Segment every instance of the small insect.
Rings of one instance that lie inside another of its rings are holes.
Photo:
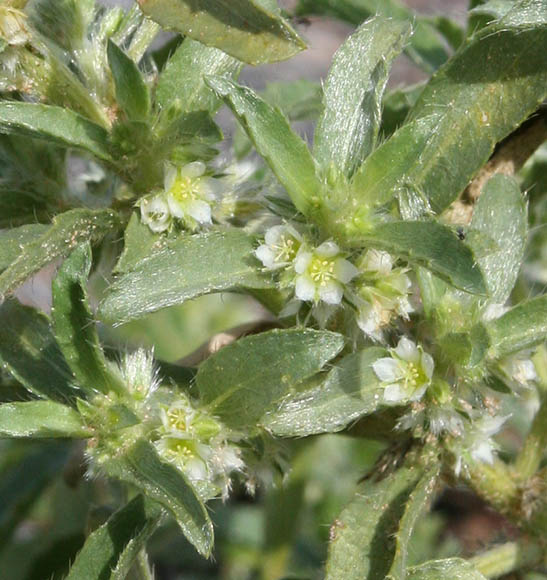
[[[458,227],[456,231],[457,231],[457,235],[459,240],[465,240],[466,236],[466,235],[462,227]]]

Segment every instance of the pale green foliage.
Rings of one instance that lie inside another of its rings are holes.
[[[417,16],[397,0],[300,0],[296,12],[330,14],[358,27],[339,48],[323,85],[302,81],[269,85],[262,95],[236,82],[243,63],[258,64],[287,59],[306,47],[275,0],[139,0],[129,11],[101,8],[92,0],[9,0],[0,7],[0,539],[0,568],[7,578],[65,577],[71,580],[151,578],[147,549],[158,562],[211,571],[214,563],[189,564],[196,555],[218,558],[227,578],[319,576],[318,565],[326,559],[326,578],[337,580],[477,579],[537,568],[545,564],[546,502],[547,301],[544,293],[546,192],[544,142],[547,88],[547,1],[535,0],[473,2],[467,32],[446,18]],[[523,536],[491,552],[464,560],[449,542],[433,542],[444,522],[429,509],[444,487],[464,484],[502,514]],[[51,313],[19,304],[15,292],[42,268],[54,265]],[[433,77],[424,83],[385,93],[391,64],[403,51]],[[150,350],[119,344],[114,326],[143,331],[145,341],[169,344],[175,363]],[[239,125],[232,143],[225,143],[214,116],[224,102]],[[290,124],[302,120],[316,122],[313,147]],[[149,48],[161,27],[179,33],[158,51]],[[47,543],[25,543],[36,527],[53,533]],[[193,553],[174,547],[176,528]],[[228,311],[236,293],[247,312]],[[192,344],[190,335],[211,337],[204,345]],[[327,554],[324,523],[333,520]],[[241,501],[258,490],[258,500]],[[48,524],[31,523],[47,514]],[[227,330],[226,320],[242,323]],[[100,503],[107,514],[89,508]]]

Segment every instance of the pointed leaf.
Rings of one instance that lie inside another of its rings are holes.
[[[48,229],[48,225],[34,224],[25,225],[15,228],[0,231],[0,272],[4,270],[12,264],[19,256],[24,246],[42,236]]]
[[[440,466],[439,462],[433,462],[425,472],[413,490],[406,504],[404,513],[400,521],[398,529],[395,538],[395,548],[394,557],[386,580],[407,580],[407,567],[409,546],[415,526],[419,520],[428,509],[434,494],[440,471]]]
[[[534,112],[547,95],[547,51],[543,50],[547,43],[547,12],[545,0],[524,0],[514,4],[513,8],[501,19],[484,28],[471,38],[445,66],[437,72],[427,85],[410,114],[412,120],[435,114],[437,118],[431,138],[422,152],[419,163],[405,173],[404,178],[427,195],[435,211],[441,212],[458,196],[476,172],[488,159],[496,144]]]
[[[80,415],[73,408],[51,401],[34,401],[30,402],[19,402],[0,404],[0,437],[29,437],[36,438],[67,437],[71,438],[90,437],[91,433],[85,426]]]
[[[199,553],[204,556],[209,556],[213,546],[213,527],[206,509],[193,488],[181,471],[171,464],[163,462],[158,455],[154,447],[147,441],[139,440],[117,457],[104,465],[104,469],[108,474],[138,487],[149,498],[156,501],[171,512],[189,542],[193,544]]]
[[[183,235],[165,248],[159,250],[137,264],[134,270],[121,276],[109,289],[108,293],[99,308],[99,317],[111,323],[122,323],[160,309],[177,304],[204,294],[237,288],[267,288],[272,286],[273,282],[261,274],[253,254],[255,247],[254,238],[239,230],[234,229],[223,232],[215,231],[199,235]]]
[[[82,149],[91,153],[100,159],[108,161],[110,157],[108,145],[108,134],[104,128],[70,110],[59,107],[33,103],[17,102],[1,102],[0,107],[0,133],[19,135],[46,140],[60,146]]]
[[[203,403],[226,424],[235,428],[253,427],[268,408],[278,401],[297,383],[319,372],[325,364],[340,352],[344,345],[343,335],[322,331],[290,329],[292,330],[275,330],[240,339],[211,356],[199,367],[196,382]]]
[[[492,239],[497,245],[496,251],[490,252],[483,256],[478,255],[478,263],[485,279],[489,296],[492,302],[503,304],[507,301],[516,281],[523,257],[528,235],[526,202],[518,184],[514,178],[499,174],[494,176],[486,183],[474,209],[470,229],[480,232],[479,237]],[[471,239],[469,245],[473,247]]]
[[[372,364],[379,358],[386,355],[386,349],[378,347],[372,347],[347,356],[340,360],[328,374],[313,378],[308,382],[296,387],[295,392],[286,396],[274,410],[269,410],[261,420],[261,424],[276,436],[306,436],[314,434],[339,431],[360,417],[373,412],[382,404],[384,389],[372,368]]]
[[[114,82],[117,102],[129,119],[136,120],[143,120],[147,118],[150,108],[150,97],[149,90],[135,62],[122,51],[113,41],[109,39],[107,49],[108,61]]]
[[[422,17],[397,0],[300,0],[298,7],[298,14],[329,14],[358,26],[369,17],[377,15],[390,18],[401,22],[414,22],[415,29],[405,49],[406,54],[420,67],[427,72],[433,72],[449,58],[445,45],[437,32],[437,26],[433,25],[427,17]]]
[[[100,345],[94,318],[90,310],[86,287],[92,261],[90,244],[86,243],[78,247],[64,262],[52,284],[53,299],[52,314],[55,336],[62,352],[75,377],[84,390],[91,395],[98,391],[108,394],[110,391],[125,392],[120,379],[108,366]]]
[[[306,46],[292,28],[281,16],[277,5],[265,0],[232,0],[228,3],[222,0],[138,0],[141,8],[145,14],[166,28],[175,30],[204,44],[218,48],[238,59],[249,64],[259,64],[287,59],[301,51]]]
[[[78,554],[65,580],[124,580],[129,572],[132,564],[136,557],[156,528],[161,517],[161,509],[156,503],[145,499],[142,495],[138,495],[127,504],[112,515],[107,522],[94,531],[87,539],[83,547]]]
[[[422,472],[418,468],[402,467],[379,482],[368,480],[359,486],[358,491],[352,500],[335,521],[331,527],[329,551],[326,570],[326,580],[385,580],[392,564],[397,546],[395,536],[405,512],[405,505],[420,482]]]
[[[485,282],[472,251],[447,227],[432,221],[406,221],[404,222],[388,222],[377,227],[370,239],[370,243],[380,248],[406,259],[410,262],[424,266],[454,286],[467,292],[479,294],[486,294]]]
[[[350,179],[356,169],[374,148],[378,135],[381,117],[381,103],[392,61],[402,50],[411,32],[410,22],[400,22],[378,17],[367,21],[351,35],[335,54],[331,68],[324,87],[324,110],[320,118],[315,132],[314,155],[324,171],[332,167]]]
[[[58,215],[54,218],[53,223],[44,234],[24,246],[17,260],[10,265],[0,276],[0,298],[11,292],[30,276],[55,259],[66,256],[80,243],[88,240],[92,242],[98,241],[108,233],[114,231],[118,226],[118,218],[116,213],[108,209],[101,210],[73,209]]]
[[[491,346],[490,355],[494,358],[500,358],[534,346],[541,343],[547,339],[547,295],[543,295],[520,304],[514,307],[499,318],[490,322],[486,326],[491,338]]]
[[[241,67],[241,63],[218,49],[206,46],[189,38],[185,39],[168,61],[160,76],[156,91],[156,102],[163,110],[175,103],[183,111],[206,110],[212,113],[220,106],[221,101],[205,82],[205,75],[219,75],[231,77],[236,77]]]
[[[412,182],[407,181],[407,174],[414,166],[419,165],[422,152],[433,135],[436,117],[431,118],[427,117],[403,125],[386,141],[375,150],[364,162],[355,174],[350,185],[351,199],[357,202],[347,206],[346,214],[351,212],[355,229],[360,227],[361,215],[365,216],[362,221],[366,226],[370,208],[388,204],[398,193],[408,190],[417,191]],[[358,210],[362,205],[363,211]]]
[[[437,580],[441,578],[459,580],[486,580],[486,577],[481,574],[470,562],[460,558],[452,558],[448,559],[427,562],[409,569],[407,580]]]
[[[292,131],[287,120],[280,110],[269,105],[249,89],[238,85],[227,79],[218,77],[210,77],[207,83],[226,101],[253,142],[259,154],[264,158],[288,193],[297,209],[305,214],[310,213],[321,188],[321,183],[315,172],[315,163],[304,141]]]
[[[32,308],[23,306],[14,300],[7,300],[0,308],[0,361],[5,369],[30,391],[39,396],[53,399],[62,402],[73,400],[78,395],[78,391],[71,382],[72,374],[65,361],[53,336],[49,320],[45,315]]]

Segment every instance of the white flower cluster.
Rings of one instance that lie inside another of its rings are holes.
[[[341,304],[344,295],[357,311],[357,324],[366,335],[378,341],[383,339],[382,330],[389,325],[396,316],[407,318],[412,309],[409,300],[411,283],[404,268],[394,267],[392,258],[386,251],[368,250],[355,265],[344,257],[343,252],[333,240],[327,240],[315,248],[293,225],[285,224],[272,227],[266,231],[263,244],[258,247],[255,254],[267,270],[279,272],[279,288],[294,287],[295,298],[299,301],[311,302],[315,306],[324,305],[332,307]],[[319,316],[321,310],[316,309]]]
[[[172,226],[174,220],[178,220],[186,229],[195,230],[204,225],[212,224],[212,204],[215,200],[222,187],[220,180],[206,175],[206,166],[203,162],[197,161],[178,168],[167,166],[164,181],[164,192],[143,198],[139,202],[142,221],[154,232],[159,233],[166,231]]]
[[[230,489],[230,475],[236,471],[242,471],[244,467],[239,448],[229,443],[223,435],[223,427],[216,419],[202,411],[196,409],[186,397],[182,396],[171,404],[161,408],[161,426],[158,430],[159,437],[155,444],[160,456],[177,466],[194,485],[204,500],[220,495],[226,500]]]

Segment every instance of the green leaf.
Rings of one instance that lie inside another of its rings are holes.
[[[34,401],[30,402],[19,402],[0,404],[0,437],[29,437],[38,438],[63,437],[78,438],[91,436],[90,431],[85,427],[79,414],[73,408],[51,401]]]
[[[420,164],[420,158],[423,150],[434,133],[436,117],[432,118],[427,117],[411,123],[407,123],[400,128],[368,157],[356,172],[350,185],[351,199],[354,203],[346,206],[345,214],[351,212],[356,229],[361,223],[368,224],[367,218],[371,208],[386,204],[392,200],[395,195],[408,190],[420,192],[407,178],[407,174],[416,166]]]
[[[129,448],[104,465],[105,471],[110,475],[137,486],[149,498],[156,501],[171,512],[188,540],[202,556],[209,556],[213,546],[213,527],[206,509],[191,485],[181,471],[171,464],[163,462],[158,455],[154,447],[147,441],[139,440]]]
[[[72,383],[72,374],[66,363],[53,336],[49,320],[46,316],[31,308],[22,306],[16,300],[7,300],[0,308],[0,360],[5,369],[30,391],[39,396],[53,399],[62,402],[73,400],[78,395],[78,391]]]
[[[478,572],[472,564],[461,558],[452,558],[448,559],[427,562],[409,569],[407,580],[438,580],[441,578],[463,580],[486,580],[485,576]]]
[[[386,349],[378,347],[372,347],[347,356],[340,360],[328,374],[313,378],[296,387],[295,392],[288,394],[274,410],[268,410],[259,422],[276,436],[306,436],[314,434],[339,431],[360,417],[374,412],[383,401],[383,389],[371,365],[379,358],[386,355]]]
[[[384,137],[392,135],[404,122],[411,108],[416,102],[424,87],[424,83],[417,84],[392,90],[386,94],[383,100],[382,107],[381,132]]]
[[[265,0],[232,0],[228,3],[222,0],[138,0],[141,8],[145,14],[166,28],[175,30],[208,46],[213,46],[242,61],[253,65],[287,59],[304,49],[305,45],[292,28],[281,16],[278,8]]]
[[[22,248],[18,259],[11,264],[0,276],[0,297],[7,295],[30,276],[55,259],[67,256],[79,243],[87,241],[95,242],[101,239],[108,233],[114,231],[118,226],[118,217],[116,213],[106,209],[101,210],[73,209],[58,215],[53,219],[53,223],[42,236],[36,238]]]
[[[158,525],[161,517],[161,510],[156,503],[146,500],[142,495],[138,495],[127,504],[112,515],[107,522],[94,531],[87,539],[83,547],[78,554],[65,580],[124,580],[128,573],[134,560]]]
[[[407,580],[407,565],[409,553],[409,547],[416,524],[428,509],[435,491],[440,471],[440,462],[433,462],[425,472],[410,495],[406,504],[395,538],[395,549],[393,561],[387,576],[387,580]]]
[[[411,32],[410,22],[400,22],[378,17],[366,21],[336,52],[324,89],[324,110],[320,118],[315,132],[314,155],[321,167],[326,171],[331,166],[349,179],[374,148],[378,135],[381,117],[381,103],[392,61],[402,50]]]
[[[100,318],[111,323],[122,323],[160,309],[177,304],[204,294],[237,288],[267,288],[272,286],[273,282],[261,274],[253,256],[255,245],[254,238],[239,230],[234,229],[225,231],[213,231],[199,235],[183,235],[167,246],[139,262],[133,270],[123,275],[110,287],[107,295],[98,308]]]
[[[129,119],[136,120],[145,120],[149,114],[150,108],[150,97],[149,90],[135,62],[129,57],[113,42],[109,38],[107,49],[108,61],[114,82],[116,95],[116,100]]]
[[[112,391],[125,392],[120,379],[108,366],[100,345],[94,318],[90,310],[86,287],[92,261],[91,248],[87,242],[75,249],[71,255],[64,262],[52,284],[53,301],[52,310],[52,318],[54,325],[55,336],[62,352],[75,377],[85,392],[92,395],[98,391],[107,394]]]
[[[496,251],[481,256],[477,250],[478,262],[485,280],[490,300],[495,303],[504,304],[507,300],[515,284],[523,257],[528,235],[526,203],[516,179],[497,173],[486,184],[474,208],[472,220],[469,227],[479,233],[474,238],[491,238],[497,245]],[[469,239],[469,244],[473,249],[473,239]]]
[[[14,465],[2,470],[0,481],[0,496],[2,500],[0,504],[0,545],[6,546],[7,541],[17,526],[21,522],[45,489],[61,473],[68,459],[71,448],[65,441],[56,441],[54,442],[35,442],[31,445],[26,446],[22,455]]]
[[[170,58],[160,76],[156,91],[156,104],[165,109],[175,104],[183,111],[206,110],[213,114],[222,102],[205,83],[205,75],[219,75],[231,77],[236,77],[241,67],[240,63],[225,53],[215,48],[208,47],[187,37]]]
[[[547,339],[547,295],[543,295],[520,304],[514,307],[499,318],[486,324],[491,340],[490,356],[497,359],[537,345]]]
[[[487,290],[483,276],[476,263],[476,259],[471,250],[447,227],[433,221],[405,221],[401,222],[389,222],[377,226],[369,240],[370,244],[404,258],[412,263],[424,266],[457,288],[474,294],[485,294]]]
[[[319,372],[325,364],[340,352],[344,345],[344,339],[342,335],[322,331],[292,329],[288,330],[275,330],[244,338],[223,348],[200,365],[196,378],[196,383],[203,403],[226,424],[235,428],[254,427],[256,423],[272,405],[278,401],[299,382]]]
[[[109,161],[110,157],[108,142],[108,135],[105,129],[72,111],[61,107],[33,103],[17,102],[0,102],[0,133],[12,134],[35,138],[42,139],[63,147],[71,147],[87,151],[102,160]]]
[[[426,193],[435,211],[441,212],[457,197],[480,167],[484,165],[493,151],[495,144],[505,137],[538,108],[547,95],[547,51],[543,50],[547,43],[547,13],[544,0],[525,0],[515,4],[505,17],[481,30],[469,40],[447,64],[435,74],[424,90],[410,114],[411,120],[433,115],[438,116],[431,137],[420,155],[420,162],[407,172],[403,178]]]
[[[415,467],[403,467],[378,482],[368,480],[360,485],[356,494],[331,527],[329,550],[326,571],[326,580],[385,580],[394,560],[397,544],[396,536],[401,520],[405,515],[406,504],[419,484],[423,473]]]
[[[148,257],[153,253],[166,246],[167,242],[165,236],[152,232],[148,226],[143,223],[138,213],[133,213],[125,230],[124,235],[124,249],[114,269],[114,273],[125,273],[135,268],[140,261]]]
[[[297,11],[300,14],[330,14],[357,26],[372,16],[378,15],[383,17],[392,18],[396,21],[415,22],[415,29],[405,49],[406,54],[420,67],[427,72],[432,72],[445,62],[448,56],[445,46],[437,32],[437,26],[433,25],[427,17],[422,17],[397,0],[300,0]]]
[[[238,85],[225,78],[216,77],[207,79],[210,85],[228,104],[253,142],[259,154],[263,157],[286,190],[298,210],[305,214],[310,213],[322,187],[315,171],[315,163],[307,146],[301,138],[292,131],[286,118],[279,109],[271,106],[249,89]]]
[[[23,247],[41,237],[47,230],[49,226],[38,224],[30,224],[14,228],[0,231],[0,272],[4,270],[12,264],[19,256]]]

